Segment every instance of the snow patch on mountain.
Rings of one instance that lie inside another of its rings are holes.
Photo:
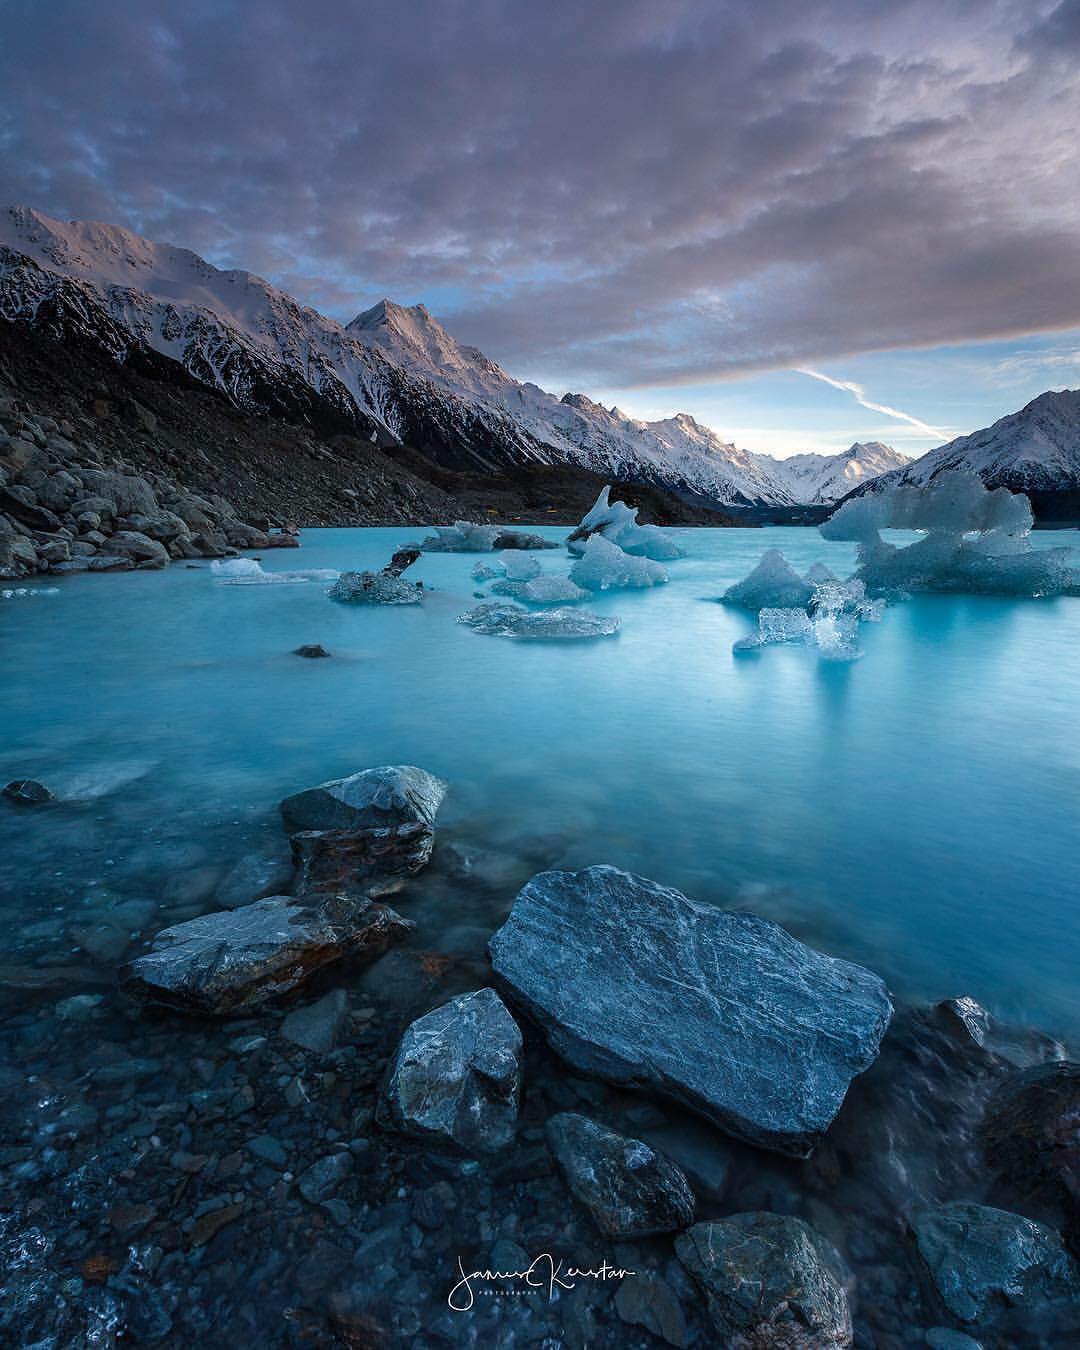
[[[767,455],[756,456],[773,476],[786,484],[796,501],[809,504],[828,504],[837,501],[862,484],[910,463],[908,457],[879,441],[854,443],[849,449],[838,454],[803,453],[780,459]]]

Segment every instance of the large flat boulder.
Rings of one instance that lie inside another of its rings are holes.
[[[193,1012],[225,1014],[253,1007],[297,987],[316,969],[347,959],[372,959],[416,926],[387,907],[364,900],[324,895],[301,899],[285,896],[271,896],[231,911],[220,911],[169,927],[156,935],[151,950],[125,967],[121,977],[130,991],[153,1001]]]
[[[712,1322],[730,1350],[764,1350],[768,1347],[785,1347],[789,1350],[842,1350],[853,1343],[853,1327],[846,1289],[848,1275],[836,1250],[807,1224],[795,1217],[770,1213],[742,1213],[719,1222],[697,1224],[675,1240],[676,1255],[704,1293]]]
[[[641,1140],[628,1138],[579,1114],[564,1112],[549,1118],[546,1127],[547,1141],[570,1191],[589,1211],[602,1234],[621,1240],[679,1231],[693,1223],[695,1200],[687,1179],[676,1165]]]
[[[874,1061],[893,1009],[882,980],[862,967],[816,952],[770,921],[695,903],[676,891],[606,865],[577,872],[541,872],[523,887],[505,924],[489,942],[494,972],[544,1029],[554,1050],[577,1068],[615,1083],[647,1089],[679,1100],[740,1139],[793,1156],[808,1156],[836,1116],[851,1081]]]
[[[494,1152],[509,1144],[515,1136],[521,1087],[521,1032],[494,989],[484,989],[457,997],[410,1024],[389,1067],[380,1098],[377,1119],[385,1127],[440,1145],[449,1145],[471,1154]]]
[[[307,830],[348,830],[397,827],[417,823],[431,827],[447,789],[446,783],[423,769],[415,766],[390,765],[362,770],[347,777],[329,781],[286,798],[280,803],[285,828],[290,834]]]

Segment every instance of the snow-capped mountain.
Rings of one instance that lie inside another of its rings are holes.
[[[903,472],[890,477],[889,482],[908,481],[923,484],[945,469],[973,469],[989,487],[1004,486],[1014,491],[1055,492],[1080,489],[1080,390],[1044,392],[1017,412],[1002,417],[990,427],[956,439],[933,450],[910,464]]]
[[[448,468],[486,473],[525,463],[574,465],[615,480],[653,484],[716,505],[782,506],[835,499],[829,494],[853,463],[871,465],[855,456],[800,456],[801,466],[740,450],[685,414],[649,424],[577,394],[558,396],[513,378],[480,351],[458,343],[422,305],[405,308],[385,299],[343,326],[247,271],[217,269],[189,250],[150,241],[119,227],[90,222],[59,222],[23,206],[0,213],[0,318],[33,324],[61,338],[71,331],[90,338],[119,362],[150,352],[177,362],[197,381],[220,389],[241,408],[318,420],[337,419],[359,429],[382,447],[407,445]]]
[[[809,504],[830,504],[837,501],[864,483],[909,464],[909,458],[882,442],[855,442],[848,450],[838,454],[802,453],[782,459],[760,454],[756,458],[767,466],[771,476],[785,483],[796,501]]]

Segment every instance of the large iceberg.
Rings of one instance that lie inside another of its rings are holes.
[[[620,501],[610,502],[611,486],[603,488],[596,502],[567,541],[567,547],[572,554],[583,555],[590,539],[598,534],[628,554],[645,557],[659,561],[669,561],[683,557],[684,553],[669,535],[654,525],[640,525],[637,520],[638,510]]]
[[[721,598],[723,602],[754,610],[786,608],[803,608],[810,603],[815,583],[800,576],[777,549],[768,549],[755,568],[741,581],[732,585]]]
[[[215,580],[223,584],[236,585],[287,584],[336,581],[340,574],[335,569],[312,569],[265,572],[257,560],[246,558],[231,558],[211,562],[209,569]]]
[[[595,591],[613,588],[643,588],[665,583],[669,579],[667,571],[657,562],[649,558],[630,554],[611,542],[601,533],[593,533],[586,541],[582,555],[572,566],[569,574],[571,581],[584,588]]]
[[[459,622],[482,634],[529,639],[573,639],[612,636],[618,631],[619,621],[617,617],[600,615],[582,610],[559,608],[537,612],[527,610],[516,605],[496,602],[486,602],[458,617]]]
[[[872,593],[945,592],[1037,597],[1074,591],[1080,582],[1071,548],[1033,549],[1030,540],[1033,519],[1029,499],[1004,488],[988,490],[976,473],[946,470],[925,485],[901,484],[848,500],[819,528],[824,539],[858,544],[858,566],[855,574]],[[924,537],[902,548],[882,539],[880,530],[889,528],[926,531]]]

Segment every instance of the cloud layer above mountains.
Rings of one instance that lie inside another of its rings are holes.
[[[891,347],[924,346],[1080,326],[1080,179],[1075,129],[1080,121],[1080,3],[1021,0],[627,0],[500,0],[381,2],[162,0],[54,0],[49,6],[7,3],[0,59],[0,194],[60,216],[106,219],[267,275],[312,304],[345,318],[382,293],[427,301],[456,331],[514,369],[542,369],[577,385],[693,381]]]

